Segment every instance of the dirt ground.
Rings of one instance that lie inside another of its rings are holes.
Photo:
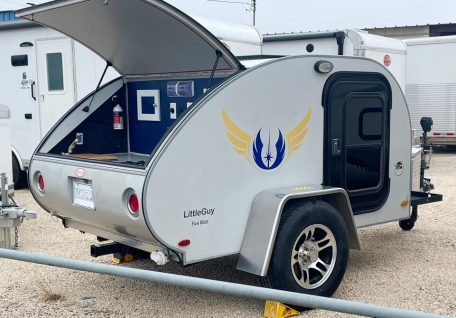
[[[434,155],[431,170],[426,173],[436,186],[435,192],[444,194],[444,201],[420,207],[419,220],[411,232],[403,232],[396,222],[359,230],[364,251],[351,251],[347,272],[342,283],[334,297],[344,299],[422,311],[456,317],[456,153],[440,153]],[[132,280],[8,260],[0,259],[0,317],[225,317],[262,317],[264,302],[257,300],[240,298]],[[95,262],[111,264],[111,258],[107,256],[95,259],[89,256],[89,246],[97,241],[94,236],[63,227],[60,221],[40,209],[26,189],[15,193],[16,201],[38,212],[38,219],[24,222],[20,230],[20,250]],[[158,267],[149,260],[142,260],[123,265],[133,267],[249,284],[259,285],[259,280],[254,276],[235,270],[236,258],[230,257],[202,263],[184,268],[176,264]],[[349,317],[349,315],[313,310],[303,313],[303,317]]]

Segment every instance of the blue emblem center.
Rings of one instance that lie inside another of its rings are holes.
[[[282,162],[284,158],[285,154],[285,141],[279,128],[279,135],[275,145],[276,154],[274,158],[271,147],[271,140],[270,131],[269,133],[267,149],[265,149],[265,154],[263,158],[263,150],[264,146],[261,137],[261,128],[257,135],[253,144],[253,155],[255,162],[257,166],[264,170],[271,170],[277,168]]]

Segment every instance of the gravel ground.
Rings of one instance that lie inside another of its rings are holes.
[[[455,215],[456,177],[456,153],[441,153],[434,155],[431,170],[426,174],[432,178],[438,193],[444,194],[444,201],[421,207],[419,213],[420,218],[412,231],[404,232],[394,223],[359,230],[363,246],[363,251],[351,251],[348,268],[343,281],[334,297],[344,299],[429,312],[456,317],[456,219]],[[263,301],[233,297],[113,277],[8,260],[0,259],[0,317],[188,317],[262,317]],[[59,220],[50,216],[39,208],[27,190],[16,191],[16,201],[38,212],[37,220],[25,221],[20,230],[20,250],[95,262],[110,263],[112,259],[107,256],[95,259],[89,257],[89,246],[97,241],[93,236],[64,228]],[[157,267],[151,261],[141,260],[120,266],[127,266],[250,284],[259,285],[259,280],[254,276],[235,270],[236,258],[230,257],[198,264],[185,268],[173,263],[163,267]],[[304,312],[303,317],[351,317],[347,315],[318,310]]]

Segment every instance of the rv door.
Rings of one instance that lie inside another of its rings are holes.
[[[75,102],[75,96],[72,40],[67,38],[62,39],[40,40],[36,41],[38,93],[40,132],[42,138],[50,129],[66,112]]]

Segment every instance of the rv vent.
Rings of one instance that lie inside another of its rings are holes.
[[[28,64],[28,55],[24,54],[26,55],[15,55],[11,56],[11,62],[12,66],[27,66]]]

